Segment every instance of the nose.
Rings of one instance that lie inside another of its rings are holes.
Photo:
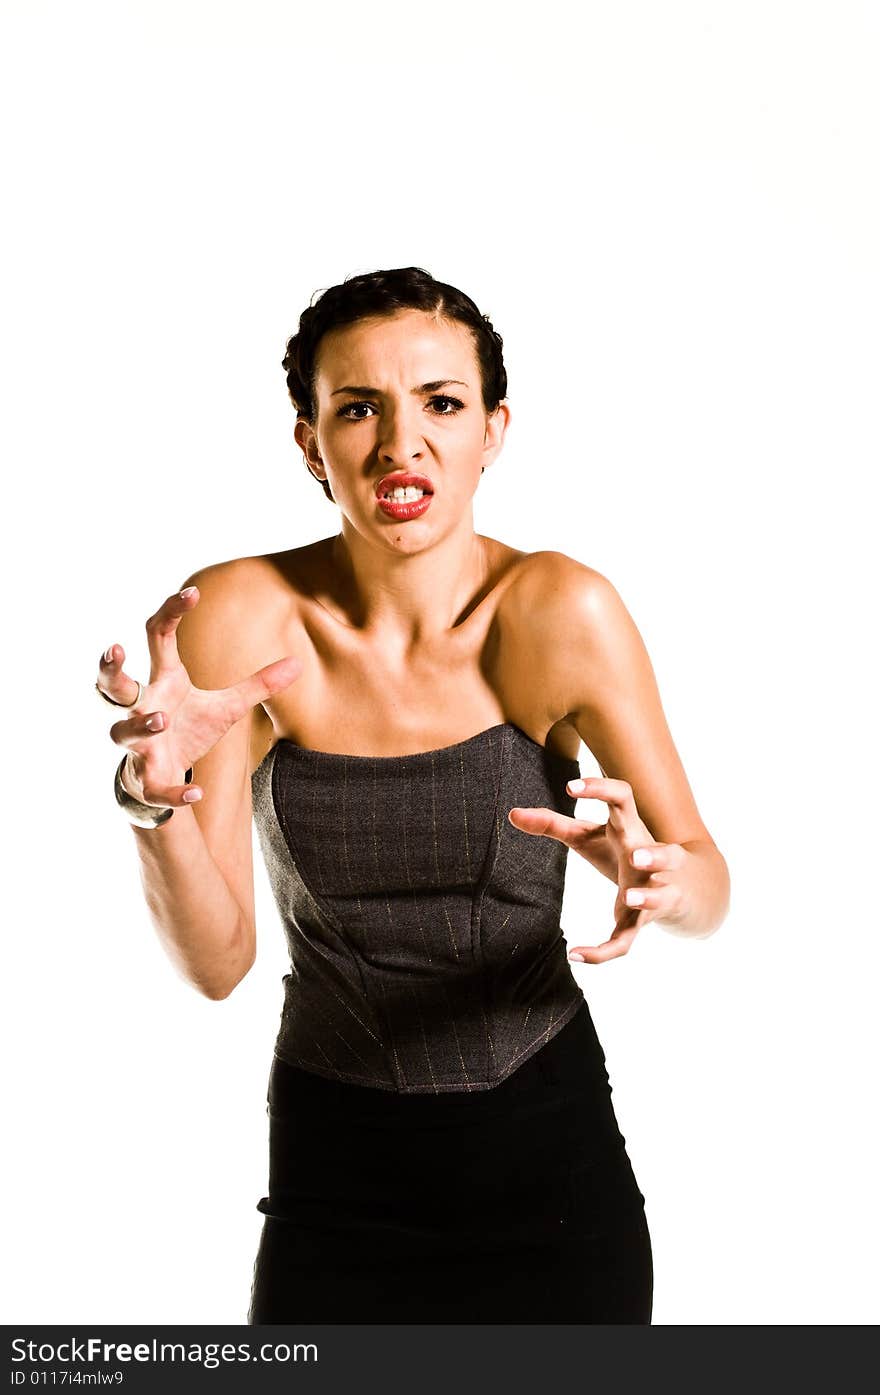
[[[379,455],[383,464],[398,465],[409,465],[412,461],[421,459],[424,452],[424,443],[420,427],[418,406],[407,406],[395,406],[382,415],[379,444]]]

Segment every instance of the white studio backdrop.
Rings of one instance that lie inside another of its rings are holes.
[[[604,1045],[619,1120],[647,1207],[655,1259],[655,1323],[876,1323],[876,798],[875,570],[878,344],[878,7],[848,3],[444,4],[439,11],[396,4],[40,3],[4,3],[0,90],[5,133],[4,332],[5,854],[3,1305],[5,1322],[243,1323],[269,1167],[265,1094],[286,966],[282,932],[256,845],[259,952],[255,968],[226,1002],[208,1002],[177,977],[148,922],[132,837],[112,799],[111,717],[92,692],[100,651],[121,641],[132,673],[146,676],[145,619],[197,566],[296,545],[338,531],[338,514],[304,470],[279,360],[312,294],[356,271],[416,264],[471,293],[504,337],[513,418],[502,457],[479,485],[476,528],[522,548],[562,550],[608,575],[631,610],[653,660],[667,716],[704,819],[731,866],[732,911],[714,938],[688,943],[648,926],[626,958],[576,969]],[[607,938],[613,888],[571,854],[563,921],[570,942]]]

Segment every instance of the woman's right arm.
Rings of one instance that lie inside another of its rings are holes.
[[[248,646],[253,643],[253,594],[246,574],[247,558],[197,572],[186,584],[198,590],[187,599],[177,594],[168,598],[146,624],[151,663],[150,681],[139,704],[111,727],[111,738],[129,752],[122,781],[131,794],[148,804],[173,806],[174,816],[155,828],[132,827],[140,863],[141,880],[150,915],[165,950],[183,977],[212,1000],[227,997],[253,965],[256,950],[251,829],[250,746],[253,707],[294,680],[303,666],[291,655],[239,678],[248,671]],[[136,681],[124,673],[114,645],[115,663],[100,662],[99,685],[115,700],[128,703],[137,693]],[[151,730],[144,724],[151,715],[161,714],[159,730]],[[204,797],[192,805],[183,799],[186,792],[201,791]],[[185,785],[182,775],[192,765],[193,784]]]
[[[232,879],[224,876],[217,858],[212,854],[193,808],[176,809],[174,817],[153,830],[132,826],[139,856],[141,881],[151,919],[164,949],[181,975],[210,999],[225,999],[252,967],[256,951],[252,875],[241,879],[252,886],[248,897],[246,885],[235,887]]]

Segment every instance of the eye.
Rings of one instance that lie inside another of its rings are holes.
[[[451,416],[456,414],[464,408],[465,404],[459,399],[445,395],[436,395],[427,400],[432,409],[432,414],[440,416]],[[355,421],[362,421],[369,418],[359,413],[355,415],[356,409],[367,408],[372,414],[376,409],[374,404],[364,400],[354,400],[343,405],[335,411],[337,417]],[[436,409],[435,404],[439,404],[441,409]]]
[[[352,416],[348,414],[353,410],[351,409],[365,407],[372,409],[374,405],[364,400],[357,400],[345,404],[337,410],[336,417],[344,417],[350,420],[365,420],[366,418],[362,416]]]

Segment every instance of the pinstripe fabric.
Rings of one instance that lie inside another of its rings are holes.
[[[482,1092],[503,1081],[565,1025],[584,1001],[566,957],[560,923],[567,849],[555,840],[526,834],[510,825],[506,813],[514,806],[549,806],[571,816],[576,803],[565,791],[565,782],[578,774],[578,763],[543,748],[509,721],[448,747],[406,756],[368,757],[313,751],[282,738],[252,775],[255,824],[291,954],[275,1054],[290,1064],[326,1077],[403,1093]]]

